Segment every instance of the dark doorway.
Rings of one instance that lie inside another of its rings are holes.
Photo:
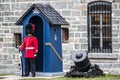
[[[29,21],[29,23],[31,23],[35,24],[35,29],[34,36],[36,36],[38,40],[38,47],[39,47],[36,59],[36,71],[39,72],[43,72],[43,22],[41,18],[37,16],[33,16]]]

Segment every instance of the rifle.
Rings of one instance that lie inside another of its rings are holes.
[[[20,60],[21,66],[20,64],[21,68],[21,74],[20,72],[21,76],[24,76],[23,70],[23,66],[22,57],[22,53],[20,49],[19,50],[20,55],[19,53]]]

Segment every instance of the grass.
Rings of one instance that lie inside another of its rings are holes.
[[[34,78],[22,79],[19,80],[120,80],[120,75],[104,75],[106,76],[101,76],[93,78],[70,78],[66,77],[54,78],[49,78],[51,79],[45,78]]]
[[[6,77],[3,77],[11,74],[0,74],[0,79],[4,79]]]
[[[11,74],[0,74],[0,78],[2,76],[6,76]]]

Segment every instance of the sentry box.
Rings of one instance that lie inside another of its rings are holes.
[[[22,40],[26,36],[25,31],[25,27],[28,23],[32,23],[35,24],[36,27],[35,28],[34,36],[36,36],[38,40],[39,51],[38,52],[36,59],[36,71],[39,72],[61,72],[63,71],[62,64],[62,43],[61,39],[62,41],[61,32],[61,25],[68,25],[68,23],[54,8],[49,5],[38,4],[34,4],[21,16],[23,17],[20,17],[16,23],[16,25],[23,25]],[[24,57],[24,53],[23,51],[22,55],[23,71],[25,71],[25,66]]]

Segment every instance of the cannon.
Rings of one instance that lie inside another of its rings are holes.
[[[84,51],[77,51],[77,53],[76,51],[74,55],[73,53],[72,59],[75,65],[73,66],[71,66],[70,71],[66,73],[66,75],[64,76],[69,77],[86,77],[86,78],[90,77],[94,77],[104,75],[103,71],[99,68],[99,66],[95,64],[91,64],[89,58],[88,59],[88,54]]]

